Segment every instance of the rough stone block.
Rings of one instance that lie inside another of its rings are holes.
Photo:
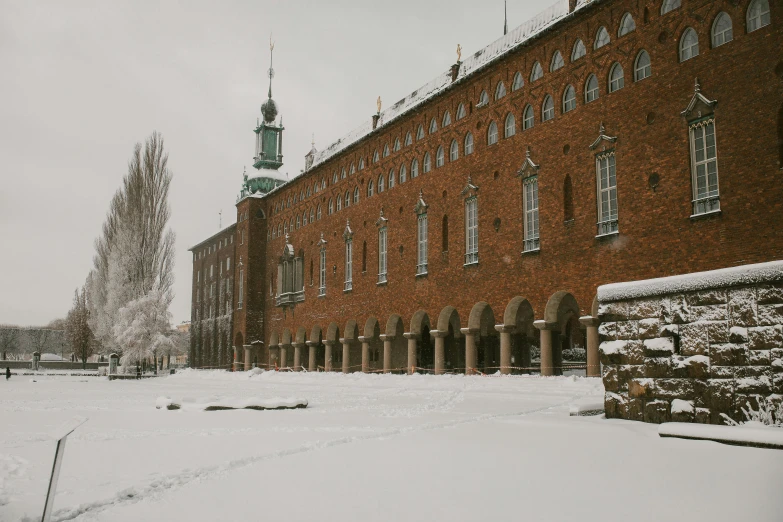
[[[652,400],[645,403],[644,414],[644,421],[648,423],[654,423],[658,424],[670,421],[670,405],[669,401],[663,400]]]
[[[669,399],[693,399],[695,395],[694,385],[691,379],[664,378],[660,379],[655,379],[654,393],[656,398]]]
[[[694,355],[703,355],[707,353],[708,348],[707,323],[690,323],[680,325],[679,331],[680,333],[680,353],[687,356]]]
[[[637,398],[631,398],[627,400],[626,411],[626,417],[628,420],[643,421],[644,419],[644,403],[643,399]]]
[[[774,360],[779,359],[783,359],[783,348],[774,348],[770,350],[770,352],[771,358]]]
[[[655,357],[670,356],[675,353],[675,348],[673,338],[669,337],[659,337],[651,339],[647,339],[643,341],[644,351],[644,355],[647,357]]]
[[[771,378],[766,375],[756,377],[735,378],[735,393],[740,394],[751,394],[770,395],[772,392],[773,383]]]
[[[664,318],[664,322],[678,324],[688,323],[690,320],[690,310],[686,299],[684,295],[671,297],[669,300],[668,307],[668,314]]]
[[[751,288],[743,288],[739,289],[729,289],[729,306],[728,306],[730,321],[733,326],[754,326],[757,324],[756,313],[756,299],[755,290]]]
[[[628,390],[628,384],[632,379],[639,378],[644,378],[644,365],[619,365],[617,368],[619,385],[621,390]]]
[[[771,356],[771,350],[748,350],[748,362],[749,366],[768,366],[772,363]]]
[[[638,321],[624,321],[616,323],[616,333],[617,339],[629,340],[638,338]]]
[[[728,411],[733,407],[734,385],[733,380],[725,379],[711,379],[708,381],[710,402],[709,408],[714,413],[723,411],[724,412]],[[714,424],[716,418],[714,414],[712,419]]]
[[[656,378],[669,377],[671,372],[671,359],[668,357],[655,357],[653,358],[645,358],[644,365],[645,373],[645,377],[652,378]]]
[[[644,361],[644,346],[642,341],[628,341],[624,352],[619,359],[622,364],[633,365],[643,365]]]
[[[709,384],[707,379],[691,379],[694,387],[694,405],[702,407],[708,407],[710,403],[710,391]]]
[[[697,355],[686,358],[683,362],[687,369],[688,377],[698,379],[705,379],[709,377],[710,371],[710,358],[702,355]]]
[[[671,418],[673,422],[693,422],[695,413],[694,405],[693,402],[680,399],[674,399],[671,403]]]
[[[748,340],[748,333],[747,328],[736,326],[730,327],[729,342],[737,344],[740,343],[746,343]]]
[[[710,408],[705,408],[697,407],[695,411],[695,418],[693,422],[703,424],[710,424]]]
[[[654,389],[655,385],[653,379],[645,378],[633,379],[629,382],[628,389],[628,394],[630,398],[650,398],[654,396]]]
[[[619,387],[618,372],[616,366],[605,366],[603,381],[604,387],[606,392],[615,392],[619,391]]]
[[[718,366],[710,365],[710,377],[714,379],[733,379],[735,372],[735,367],[731,366]]]
[[[675,324],[660,324],[659,329],[658,337],[679,337],[679,325]]]
[[[748,347],[753,350],[777,348],[783,347],[783,326],[765,326],[748,328]]]
[[[619,364],[623,355],[625,354],[626,348],[628,341],[620,340],[614,340],[610,341],[605,341],[600,344],[599,350],[601,363],[606,364]]]
[[[757,302],[760,304],[783,304],[783,285],[762,285],[757,288]]]
[[[629,302],[628,311],[628,315],[629,319],[636,320],[651,318],[658,319],[661,314],[661,299],[645,299],[643,300],[637,300]]]
[[[606,340],[616,340],[616,322],[612,321],[600,323],[598,327],[598,332],[600,337]]]
[[[735,367],[735,373],[734,375],[735,379],[750,377],[750,378],[764,376],[766,375],[771,376],[773,372],[769,366],[741,366],[739,367]]]
[[[605,414],[606,418],[619,418],[620,411],[619,413],[620,396],[615,393],[609,392],[605,392]]]
[[[657,319],[643,319],[638,321],[638,339],[648,339],[658,337],[660,321]]]
[[[720,366],[743,366],[748,364],[748,352],[746,345],[738,344],[719,344],[710,346],[710,358],[713,365]]]
[[[730,331],[728,321],[719,321],[721,322],[708,323],[707,328],[707,334],[709,344],[725,343],[729,342],[729,333]]]
[[[775,373],[773,376],[773,387],[772,389],[775,394],[779,395],[783,395],[783,373]]]
[[[691,322],[714,321],[724,321],[728,320],[728,307],[724,303],[719,305],[692,306],[690,309],[690,318]]]
[[[736,419],[747,420],[742,409],[749,411],[751,409],[758,411],[759,407],[759,396],[736,392],[734,399],[734,404],[732,410],[733,415],[730,415]]]
[[[699,291],[689,295],[689,301],[692,305],[699,306],[721,304],[727,303],[727,294],[726,290],[720,289],[713,289],[711,290]]]
[[[602,322],[607,321],[626,321],[628,318],[628,302],[624,301],[618,301],[620,302],[600,303],[598,313],[599,318]]]
[[[759,304],[757,308],[757,325],[779,325],[783,324],[783,304]]]

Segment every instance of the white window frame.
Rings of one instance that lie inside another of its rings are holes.
[[[585,103],[589,103],[596,100],[600,97],[600,92],[599,83],[597,77],[592,73],[588,78],[585,84]],[[591,82],[595,82],[594,88],[591,88]]]
[[[456,161],[459,157],[459,147],[458,143],[456,139],[453,139],[450,145],[450,162],[452,162]]]
[[[465,265],[470,265],[478,263],[478,229],[477,206],[477,197],[473,196],[465,200],[465,236],[466,240],[465,247]]]
[[[577,39],[574,44],[571,55],[571,61],[573,62],[585,56],[586,54],[586,47],[581,39]]]
[[[504,124],[504,137],[507,138],[514,136],[516,132],[516,122],[513,113],[509,112],[506,117]]]
[[[720,212],[719,179],[717,157],[717,147],[714,118],[709,118],[693,123],[689,127],[689,138],[691,154],[693,198],[692,205],[692,216]],[[711,156],[709,141],[710,135],[712,139]]]
[[[711,29],[711,39],[712,47],[715,48],[730,42],[733,40],[733,22],[730,16],[725,12],[721,12],[716,16]],[[728,20],[728,26],[718,30],[718,25],[724,20]]]
[[[517,71],[514,76],[512,83],[512,92],[513,92],[520,89],[524,86],[524,80],[523,76],[521,72]]]
[[[528,104],[525,108],[523,112],[523,130],[527,130],[533,128],[535,120],[534,114],[534,110],[532,106]]]
[[[624,87],[624,71],[622,67],[618,61],[610,68],[609,83],[608,89],[610,93],[618,91]],[[619,75],[615,74],[619,71]]]
[[[603,25],[597,30],[593,49],[595,50],[599,49],[607,45],[611,42],[611,38],[607,30]]]
[[[747,32],[750,33],[771,24],[771,17],[769,3],[767,0],[753,0],[749,5],[746,16],[746,22]]]
[[[379,245],[378,283],[383,283],[387,282],[387,228],[385,227],[380,228],[378,237]]]
[[[417,220],[417,266],[416,275],[418,276],[428,274],[428,217],[426,212],[419,214]]]
[[[550,64],[550,72],[557,71],[565,65],[562,55],[557,49],[553,55],[552,60]]]
[[[325,246],[320,249],[319,258],[319,297],[326,295],[326,250]]]
[[[544,122],[554,119],[555,115],[555,105],[553,100],[550,95],[546,95],[542,104],[542,116],[541,120]]]
[[[464,148],[464,155],[467,156],[473,153],[474,149],[474,137],[470,131],[465,135]]]
[[[665,14],[681,7],[681,0],[664,0],[661,7],[661,15],[665,15]]]
[[[597,207],[598,219],[597,226],[598,230],[597,237],[619,233],[618,219],[619,215],[618,210],[617,195],[616,172],[616,164],[614,151],[609,151],[596,156],[596,169]]]
[[[531,71],[530,82],[532,83],[539,79],[543,77],[543,68],[537,60],[533,66]]]
[[[562,111],[564,114],[571,111],[576,109],[576,92],[574,86],[569,84],[566,88],[563,95],[563,100]]]
[[[692,59],[699,55],[699,41],[698,34],[695,29],[691,27],[687,27],[683,33],[679,43],[679,61],[682,62]],[[694,36],[694,40],[690,39]]]
[[[445,162],[445,153],[443,147],[444,146],[439,146],[436,151],[436,168],[438,168],[444,166]]]
[[[490,146],[498,143],[498,129],[495,120],[491,121],[487,131],[487,144]]]
[[[347,239],[345,242],[345,276],[344,291],[348,291],[352,290],[352,255],[353,251],[352,244],[352,239]]]
[[[635,21],[630,13],[626,12],[623,16],[621,20],[620,27],[618,31],[618,37],[621,37],[632,32],[636,30]]]
[[[540,250],[539,219],[539,210],[538,189],[537,176],[532,176],[524,180],[523,185],[524,192],[523,197],[523,231],[524,235],[523,240],[523,248],[524,252],[530,252]]]
[[[244,269],[240,269],[239,274],[238,298],[238,304],[237,308],[242,310],[244,301]]]
[[[642,48],[638,53],[634,63],[634,81],[637,82],[647,78],[651,76],[651,59],[648,52]],[[647,58],[647,63],[644,65],[640,65],[640,61],[645,55]]]

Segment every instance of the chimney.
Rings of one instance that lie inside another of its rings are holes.
[[[451,68],[451,78],[452,82],[456,81],[456,80],[458,76],[459,70],[461,63],[461,61],[458,61],[458,62],[452,65]]]
[[[577,0],[569,0],[569,13],[573,13],[575,9],[577,2]]]
[[[379,120],[380,114],[378,113],[379,114],[374,114],[372,117],[372,128],[374,131],[377,127],[378,122]]]

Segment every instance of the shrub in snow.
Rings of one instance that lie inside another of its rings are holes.
[[[747,403],[747,410],[743,407],[741,409],[745,417],[745,421],[736,422],[723,412],[721,416],[729,426],[739,426],[749,424],[755,425],[760,424],[777,427],[783,427],[783,400],[780,400],[780,396],[772,396],[767,398],[765,402],[761,396],[756,396],[759,406],[759,410],[754,410],[751,404]]]
[[[579,347],[575,347],[568,349],[562,349],[562,356],[564,360],[573,361],[586,361],[586,349]]]

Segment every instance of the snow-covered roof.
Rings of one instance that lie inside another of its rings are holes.
[[[288,182],[289,178],[284,174],[274,169],[266,168],[262,168],[258,169],[256,173],[251,176],[249,174],[248,179],[261,178],[267,178],[279,181]]]
[[[721,288],[736,286],[744,286],[783,281],[783,260],[745,265],[710,271],[693,273],[669,277],[611,284],[599,286],[597,293],[598,300],[602,302],[618,301],[652,296]]]
[[[188,249],[188,251],[193,251],[199,249],[203,245],[212,241],[219,236],[232,229],[236,227],[236,223],[227,226],[211,236],[205,239],[193,246]]]
[[[475,53],[461,62],[457,80],[452,81],[450,68],[428,83],[380,113],[377,127],[379,131],[385,125],[404,115],[414,108],[443,92],[450,86],[466,78],[485,66],[493,62],[542,33],[570,15],[569,10],[569,0],[558,0],[556,3],[491,44]],[[368,120],[362,125],[322,150],[316,153],[312,167],[321,164],[372,133],[372,122]],[[596,3],[600,0],[577,0],[574,12],[592,3]]]

